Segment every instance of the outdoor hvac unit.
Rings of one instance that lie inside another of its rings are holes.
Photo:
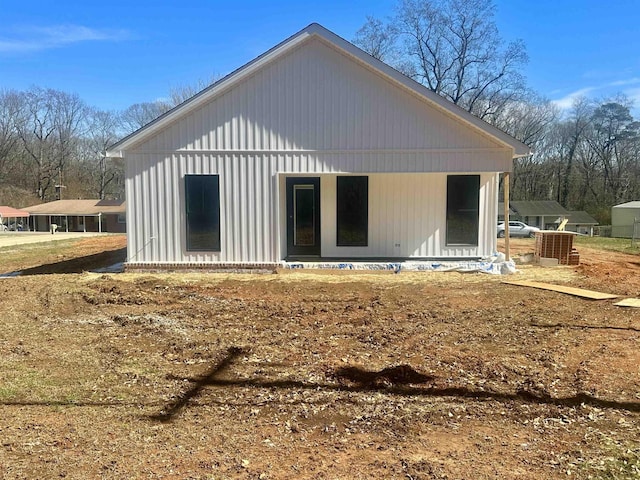
[[[579,253],[573,249],[573,241],[575,233],[571,232],[555,231],[540,231],[535,233],[535,249],[534,254],[536,263],[540,263],[540,258],[553,258],[557,259],[559,264],[566,265],[579,265]]]

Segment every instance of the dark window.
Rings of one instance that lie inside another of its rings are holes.
[[[448,245],[478,245],[479,218],[479,199],[480,179],[479,175],[452,175],[447,177],[447,220],[446,241]]]
[[[187,251],[220,251],[220,214],[219,175],[185,175],[186,217],[186,231]]]
[[[337,246],[367,246],[368,240],[368,177],[364,176],[339,176],[337,179]]]

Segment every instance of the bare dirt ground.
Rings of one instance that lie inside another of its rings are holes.
[[[483,274],[382,272],[351,274],[284,272],[268,275],[195,274],[126,274],[56,273],[58,263],[67,272],[88,270],[87,257],[110,252],[108,261],[122,257],[121,244],[88,239],[69,252],[47,255],[44,272],[32,263],[13,263],[7,271],[28,269],[26,275],[0,280],[0,478],[307,479],[481,479],[638,478],[640,471],[640,310],[613,306],[615,300],[591,301],[558,293],[503,284],[505,278]],[[640,297],[640,257],[580,248],[581,266],[550,268],[521,266],[517,279],[532,279]],[[514,252],[532,252],[533,240],[511,240]]]

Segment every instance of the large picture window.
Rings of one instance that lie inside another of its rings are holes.
[[[480,175],[452,175],[447,177],[447,189],[446,242],[449,245],[478,245],[479,220],[479,201],[480,179]]]
[[[220,251],[220,210],[219,175],[185,175],[186,220],[186,242],[188,251]]]
[[[339,176],[337,179],[337,246],[367,246],[368,242],[368,177],[364,176]]]

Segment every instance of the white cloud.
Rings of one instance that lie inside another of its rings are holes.
[[[598,89],[595,87],[586,87],[570,93],[561,98],[556,100],[552,100],[552,103],[562,110],[568,109],[572,107],[575,100],[580,97],[585,96]]]
[[[567,110],[571,108],[575,100],[580,97],[594,97],[596,96],[606,98],[607,96],[612,97],[621,93],[634,102],[635,105],[640,105],[640,77],[631,77],[605,83],[599,85],[584,87],[565,95],[562,97],[552,101],[556,106],[562,110]]]
[[[116,41],[129,38],[128,32],[120,30],[94,29],[78,25],[55,25],[44,27],[25,27],[13,30],[10,35],[0,36],[0,53],[23,53],[63,47],[72,44],[89,41]]]
[[[634,78],[625,79],[612,82],[607,85],[612,87],[619,86],[624,86],[640,84],[640,77],[632,77]]]

